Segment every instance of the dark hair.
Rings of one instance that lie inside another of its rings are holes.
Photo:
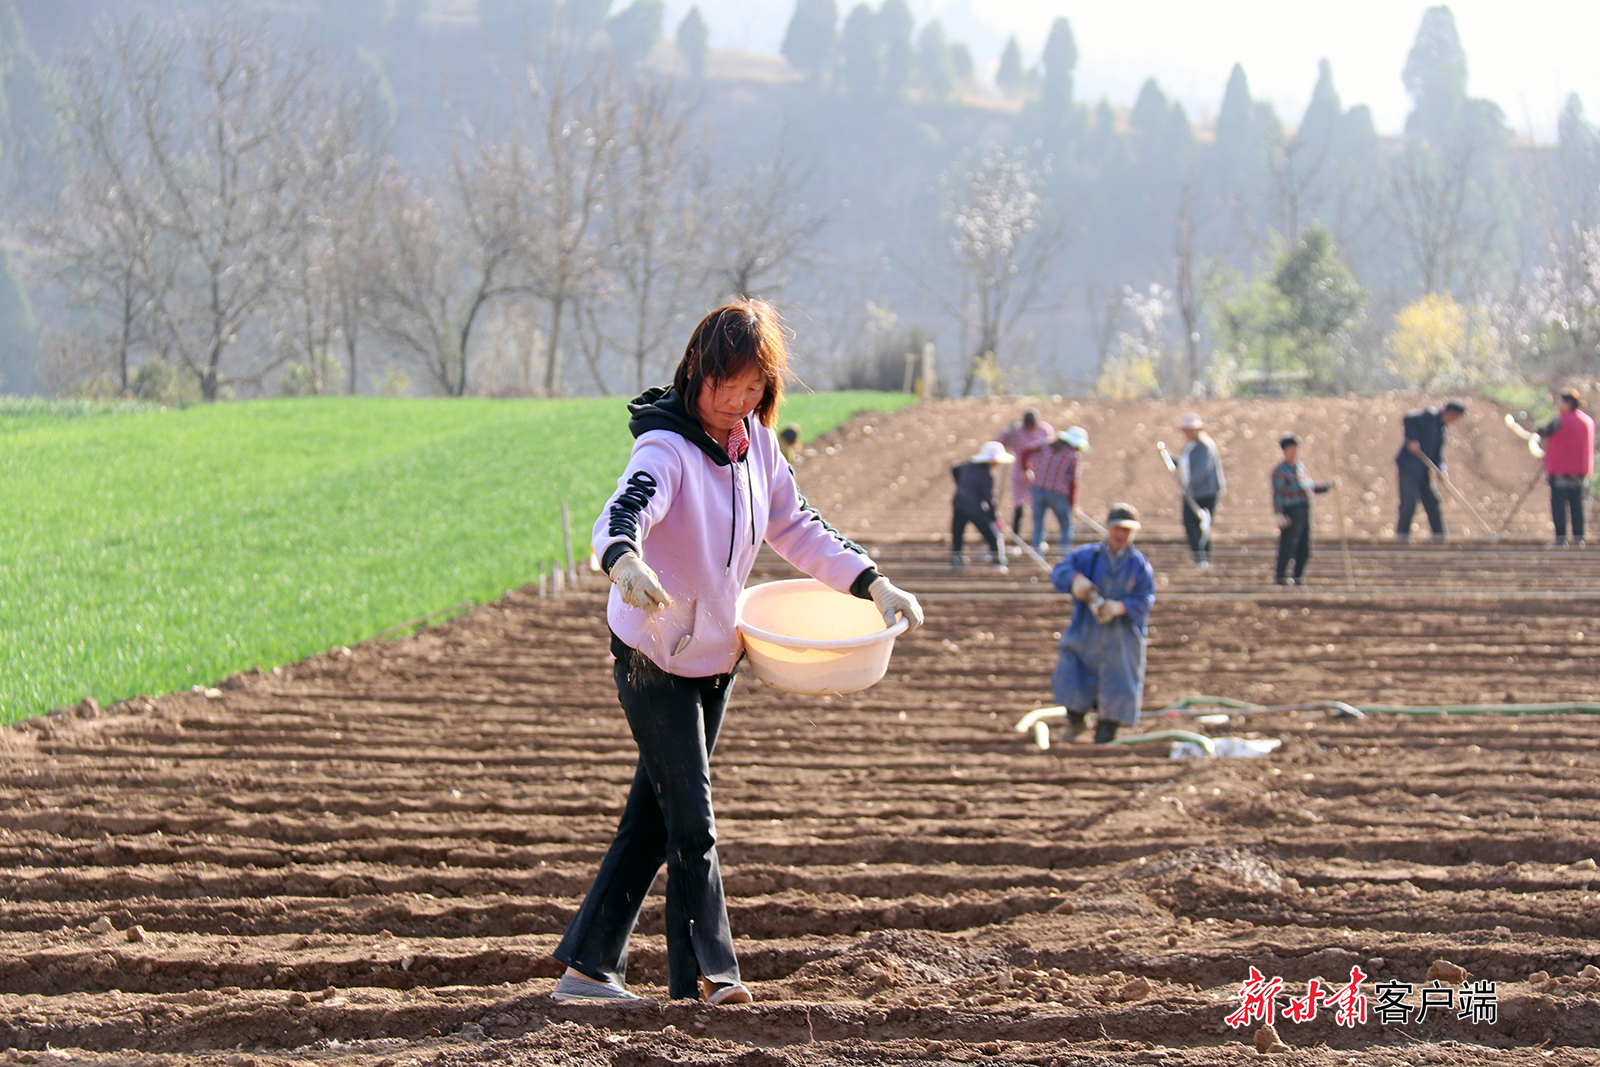
[[[775,423],[787,368],[787,355],[783,324],[776,309],[760,299],[739,298],[708,314],[695,328],[673,378],[673,385],[692,414],[696,412],[700,390],[706,381],[720,382],[757,366],[765,378],[766,388],[755,410],[758,420],[770,429]]]
[[[1564,389],[1558,394],[1560,398],[1569,402],[1575,411],[1582,408],[1582,397],[1578,390],[1571,387]]]
[[[1036,409],[1030,407],[1023,412],[1022,418],[1022,422],[1024,426],[1031,429],[1038,423],[1038,413]]]
[[[1463,415],[1466,413],[1466,406],[1463,400],[1455,399],[1450,399],[1445,404],[1443,408],[1443,412],[1454,412]]]
[[[1280,448],[1286,448],[1292,445],[1297,446],[1301,445],[1301,440],[1296,434],[1288,433],[1281,437],[1279,441]]]

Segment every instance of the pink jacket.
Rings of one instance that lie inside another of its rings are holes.
[[[743,459],[735,463],[700,427],[674,390],[651,389],[630,404],[635,442],[627,467],[593,528],[592,545],[606,570],[629,548],[653,569],[674,603],[657,613],[629,607],[614,587],[610,592],[606,617],[613,633],[669,673],[685,677],[701,677],[731,672],[743,652],[742,636],[736,630],[736,602],[764,541],[798,568],[839,591],[867,597],[866,587],[877,575],[873,562],[862,549],[839,534],[799,495],[790,466],[782,457],[775,433],[752,418],[745,421],[751,444]]]
[[[1544,439],[1546,473],[1550,475],[1585,476],[1592,474],[1595,443],[1595,427],[1592,418],[1581,409],[1562,412],[1559,417],[1559,429]]]

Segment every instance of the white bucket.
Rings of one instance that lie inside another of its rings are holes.
[[[808,578],[773,582],[744,589],[739,598],[737,628],[744,637],[749,666],[758,679],[785,691],[813,695],[841,695],[869,688],[885,674],[895,638],[910,626],[903,617],[886,629],[881,614],[872,601],[837,592],[817,580]]]

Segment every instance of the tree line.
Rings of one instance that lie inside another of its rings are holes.
[[[18,190],[9,219],[17,278],[0,268],[0,324],[10,338],[36,337],[32,360],[8,359],[4,386],[66,393],[215,399],[276,393],[405,392],[541,395],[628,392],[660,377],[701,309],[736,293],[775,295],[791,310],[812,385],[902,387],[910,352],[937,341],[941,392],[1043,388],[1125,395],[1468,384],[1497,376],[1600,371],[1600,138],[1573,96],[1551,147],[1517,141],[1495,104],[1468,95],[1466,58],[1448,7],[1427,11],[1402,75],[1415,104],[1402,137],[1380,137],[1365,106],[1345,107],[1324,60],[1307,111],[1291,129],[1234,68],[1212,130],[1199,131],[1152,77],[1129,109],[1077,99],[1072,25],[1056,19],[1037,66],[1025,67],[1013,38],[990,87],[936,20],[918,27],[903,0],[838,10],[832,0],[797,0],[777,65],[761,77],[738,73],[695,8],[668,34],[661,0],[481,0],[469,28],[431,22],[419,0],[320,0],[297,13],[203,7],[123,12],[63,38],[45,65],[31,55],[11,0],[0,0],[0,57],[8,71],[0,146]]]

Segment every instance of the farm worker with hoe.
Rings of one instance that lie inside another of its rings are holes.
[[[1593,468],[1595,429],[1593,420],[1582,408],[1582,396],[1576,389],[1566,388],[1558,396],[1558,415],[1537,431],[1542,438],[1545,451],[1544,466],[1551,492],[1551,504],[1555,538],[1548,547],[1581,546],[1585,544],[1584,485]],[[1567,534],[1567,517],[1571,517],[1571,540]]]
[[[1431,477],[1436,468],[1442,475],[1445,467],[1442,451],[1446,436],[1446,427],[1464,416],[1467,408],[1462,400],[1450,399],[1442,408],[1432,407],[1408,411],[1403,418],[1404,443],[1397,455],[1399,506],[1396,528],[1396,539],[1403,542],[1409,541],[1416,504],[1421,503],[1429,523],[1433,541],[1443,543],[1447,538],[1438,496],[1434,490]]]
[[[1177,462],[1179,481],[1184,490],[1182,518],[1187,541],[1196,566],[1203,569],[1210,567],[1212,525],[1214,521],[1216,502],[1225,489],[1225,481],[1216,442],[1204,431],[1204,423],[1197,413],[1190,412],[1181,417],[1180,428],[1187,442]],[[1207,518],[1203,523],[1200,511],[1206,512]]]
[[[642,904],[663,862],[667,865],[665,916],[669,995],[725,1005],[750,1001],[735,958],[716,850],[709,764],[743,648],[736,624],[736,601],[764,540],[790,562],[838,591],[873,600],[888,625],[901,614],[914,630],[924,619],[916,598],[894,587],[862,550],[833,530],[800,496],[773,429],[788,365],[782,326],[775,309],[758,300],[738,300],[714,311],[696,326],[669,388],[651,388],[629,404],[634,447],[617,487],[595,525],[591,544],[613,584],[607,608],[619,700],[638,748],[638,764],[616,834],[585,899],[552,955],[568,968],[553,992],[554,1000],[639,1000],[624,988],[627,946]]]
[[[1280,531],[1275,573],[1276,585],[1303,584],[1304,571],[1310,555],[1311,539],[1311,506],[1313,494],[1322,494],[1333,488],[1335,481],[1319,483],[1313,481],[1298,457],[1301,440],[1291,432],[1279,440],[1284,460],[1272,469],[1270,478],[1274,513]],[[1291,559],[1294,565],[1292,577],[1287,570]]]
[[[963,550],[965,531],[968,524],[975,526],[987,545],[995,566],[1003,572],[1005,568],[1005,552],[997,531],[996,502],[994,467],[998,464],[1010,464],[1015,460],[998,441],[986,441],[971,460],[951,467],[956,487],[952,505],[951,569],[960,569],[963,565]]]
[[[1139,719],[1146,662],[1149,612],[1155,596],[1154,571],[1145,557],[1131,544],[1140,525],[1138,512],[1131,504],[1117,503],[1109,510],[1105,541],[1079,547],[1053,569],[1051,579],[1056,590],[1074,596],[1072,619],[1060,642],[1058,663],[1051,678],[1054,698],[1067,709],[1069,739],[1075,739],[1083,731],[1088,710],[1099,709],[1093,742],[1103,744],[1114,740],[1120,725],[1136,725]]]
[[[1057,436],[1050,424],[1040,421],[1038,411],[1030,406],[1023,413],[1019,423],[1013,423],[994,438],[1016,458],[1011,473],[1011,483],[1013,510],[1011,529],[1021,536],[1024,503],[1031,500],[1031,479],[1036,456]]]
[[[1047,512],[1055,515],[1058,523],[1060,551],[1064,557],[1072,542],[1072,513],[1077,497],[1081,455],[1090,451],[1087,433],[1081,426],[1073,426],[1058,434],[1048,447],[1036,453],[1032,501],[1033,517],[1031,545],[1036,552],[1042,551]]]

